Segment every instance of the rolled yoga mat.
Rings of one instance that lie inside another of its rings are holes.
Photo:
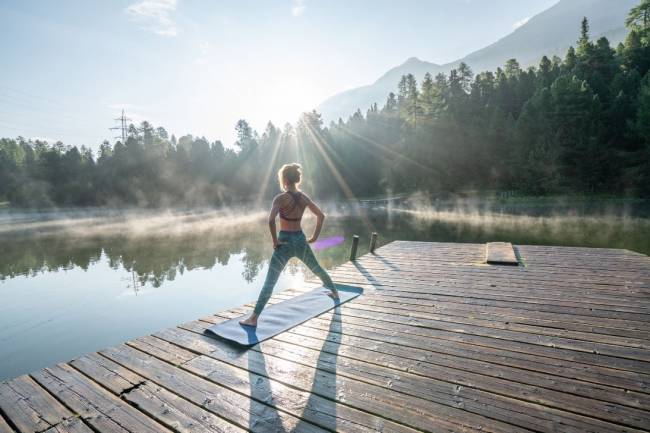
[[[363,292],[363,288],[336,284],[339,294],[339,300],[335,300],[328,296],[329,290],[322,286],[293,298],[266,307],[259,316],[257,327],[244,326],[239,324],[240,320],[249,314],[214,325],[207,329],[206,333],[218,336],[245,346],[251,346],[279,334],[356,297]]]

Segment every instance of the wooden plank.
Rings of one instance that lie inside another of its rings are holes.
[[[20,376],[12,380],[0,383],[0,409],[11,422],[22,432],[41,432],[60,423],[65,420],[75,415],[59,403],[49,394],[28,376]]]
[[[570,290],[564,291],[563,295],[550,293],[540,294],[532,290],[514,293],[495,284],[489,291],[473,288],[467,281],[461,286],[446,286],[437,280],[430,281],[397,279],[393,276],[386,276],[376,275],[371,277],[355,272],[344,273],[335,271],[329,274],[338,284],[367,285],[378,291],[388,290],[409,293],[413,295],[428,294],[441,294],[459,297],[468,297],[506,302],[517,302],[543,306],[548,305],[560,308],[576,308],[584,310],[595,311],[610,318],[626,318],[639,321],[650,322],[650,313],[646,307],[639,307],[638,304],[626,303],[622,305],[606,304],[597,301],[586,299],[582,302],[575,301],[569,294],[573,295]]]
[[[137,388],[123,395],[122,398],[145,412],[150,416],[158,420],[178,432],[187,433],[199,432],[204,433],[242,433],[246,431],[243,427],[237,426],[189,401],[151,382],[145,382],[143,386]]]
[[[151,417],[176,431],[183,432],[208,432],[243,433],[243,429],[228,422],[221,418],[167,390],[153,383],[112,361],[98,354],[91,354],[71,362],[74,367],[91,377],[98,383],[107,388]],[[153,350],[157,350],[155,345],[146,345]]]
[[[492,329],[474,325],[459,324],[419,318],[411,318],[394,315],[388,312],[372,311],[367,311],[342,306],[341,315],[355,318],[357,323],[372,320],[381,328],[391,327],[411,334],[426,336],[434,338],[446,338],[459,341],[473,342],[491,347],[516,347],[530,353],[572,360],[582,360],[582,362],[640,372],[647,373],[650,354],[648,350],[581,341],[557,337],[542,336],[514,331]]]
[[[254,380],[248,381],[246,372],[228,377],[231,386],[236,385],[243,389],[248,389],[248,395],[197,376],[129,346],[122,345],[104,350],[101,354],[153,382],[221,417],[232,423],[257,432],[269,432],[289,430],[299,432],[323,432],[324,430],[311,423],[300,420],[297,416],[278,410],[274,410],[268,405],[260,401],[271,402],[278,399],[287,403],[295,399],[290,390],[273,390],[272,396],[270,386],[254,395],[260,399],[250,399],[251,385],[261,386],[259,382]],[[223,376],[227,376],[227,372],[213,372]]]
[[[618,294],[631,299],[644,299],[645,292],[639,292],[635,285],[644,281],[639,276],[626,278],[620,277],[612,278],[605,285],[603,278],[596,278],[597,283],[588,282],[583,275],[572,274],[563,276],[553,274],[553,278],[541,278],[530,268],[495,267],[483,269],[484,265],[467,266],[451,268],[443,265],[436,266],[429,264],[414,264],[409,259],[409,265],[396,271],[388,268],[383,264],[361,259],[352,264],[345,264],[330,271],[336,273],[350,273],[373,277],[385,276],[417,282],[429,283],[433,282],[444,285],[461,286],[471,288],[474,284],[476,289],[485,289],[489,291],[496,285],[502,289],[514,294],[523,292],[528,293],[532,290],[542,291],[551,294],[559,294],[570,288],[573,292],[594,296],[594,300],[604,299],[614,301],[613,296]],[[512,269],[512,272],[505,272],[501,269]],[[636,281],[631,281],[633,277]]]
[[[486,244],[486,263],[498,265],[518,265],[518,261],[515,254],[512,244],[508,242],[491,242]]]
[[[197,356],[197,355],[179,348],[163,340],[150,336],[146,336],[127,342],[127,344],[142,351],[149,353],[159,358],[163,358],[174,365],[179,365],[184,363]]]
[[[511,322],[516,324],[523,325],[547,327],[562,330],[568,330],[622,337],[631,337],[645,341],[650,341],[650,326],[642,322],[627,321],[601,318],[596,322],[592,317],[550,312],[541,312],[534,309],[528,309],[486,305],[477,306],[475,302],[457,302],[449,301],[445,298],[436,296],[427,298],[423,297],[416,298],[395,296],[376,292],[356,299],[355,304],[387,306],[407,311],[434,312],[452,317],[459,316],[464,318],[471,317],[481,318],[487,320],[497,320],[503,323]],[[286,299],[290,296],[280,292],[277,296],[281,299]]]
[[[230,361],[245,364],[248,371],[258,374],[262,377],[271,377],[294,388],[300,389],[322,398],[323,402],[333,400],[374,415],[384,417],[392,421],[429,432],[438,431],[440,424],[444,425],[448,422],[456,424],[455,428],[465,426],[471,429],[477,429],[479,425],[484,429],[490,431],[521,431],[521,429],[505,423],[466,412],[462,404],[472,404],[461,397],[456,408],[400,394],[368,384],[323,372],[317,372],[313,369],[264,355],[254,350],[249,350],[243,356]],[[234,367],[228,367],[224,360],[214,358],[215,354],[196,358],[183,366],[196,374],[208,376],[212,379],[226,375],[228,380],[238,372]],[[243,367],[238,370],[244,372]]]
[[[644,300],[646,294],[622,283],[621,285],[596,286],[589,284],[575,284],[568,280],[558,281],[542,281],[532,278],[522,279],[501,275],[497,273],[475,276],[469,275],[465,272],[455,273],[442,271],[436,274],[432,272],[424,273],[421,268],[411,271],[407,270],[395,272],[381,268],[373,269],[369,267],[353,267],[345,265],[330,272],[349,277],[364,277],[371,281],[375,280],[408,282],[444,288],[458,288],[469,289],[479,292],[494,293],[496,288],[511,296],[532,295],[540,295],[547,300],[556,297],[560,297],[568,291],[585,296],[591,304],[619,305],[626,306],[628,301],[639,300]],[[529,271],[521,269],[520,273],[525,274]]]
[[[574,263],[586,266],[595,260],[604,259],[613,262],[619,262],[627,265],[633,269],[643,269],[643,264],[647,262],[647,256],[618,254],[610,251],[590,252],[585,252],[578,249],[570,248],[566,250],[553,250],[549,247],[539,250],[526,245],[517,245],[518,250],[530,261],[534,261],[552,267],[566,267],[566,263]],[[382,248],[376,252],[377,256],[384,257],[417,256],[422,260],[446,262],[475,261],[480,262],[485,260],[485,244],[478,244],[474,247],[463,251],[441,248],[434,243],[434,248],[422,248],[412,245],[401,247]],[[567,259],[558,261],[553,258]]]
[[[420,362],[415,366],[404,367],[401,374],[390,372],[394,365],[401,362],[401,357],[381,356],[367,352],[361,355],[351,349],[347,353],[357,356],[346,356],[345,362],[336,359],[341,349],[339,342],[332,342],[329,352],[335,355],[330,357],[330,364],[325,364],[326,369],[334,366],[333,371],[340,375],[344,375],[381,385],[382,380],[389,381],[392,389],[398,389],[403,393],[415,395],[425,398],[431,398],[430,392],[441,377],[445,382],[472,388],[476,388],[515,398],[587,415],[607,410],[607,415],[598,417],[617,423],[637,422],[637,428],[650,414],[637,408],[648,408],[650,396],[641,394],[636,395],[642,400],[632,402],[636,397],[630,394],[623,404],[631,404],[638,407],[632,409],[616,404],[604,403],[593,399],[589,392],[598,391],[592,387],[585,390],[586,396],[573,395],[570,399],[566,399],[566,390],[577,395],[575,382],[560,392],[526,384],[525,373],[519,376],[519,383],[514,384],[507,380],[502,379],[502,372],[492,379],[476,372],[461,372],[455,369],[432,366],[424,368]],[[326,350],[324,342],[320,340],[320,345],[316,344],[318,351],[308,348],[302,348],[290,340],[285,345],[271,339],[260,346],[266,355],[271,354],[292,361],[314,365],[320,351]],[[478,390],[476,398],[484,401],[490,397]],[[528,414],[535,412],[535,406],[527,406]],[[428,373],[418,375],[423,377],[411,376],[413,372]],[[487,403],[490,407],[499,406],[496,402]],[[481,364],[477,370],[482,371],[486,366]],[[563,420],[563,424],[570,424],[570,420]],[[323,338],[326,331],[322,331],[319,337]],[[624,390],[618,390],[618,394],[624,395]],[[438,382],[438,387],[447,385]],[[556,415],[556,419],[561,419],[562,415]],[[574,417],[570,414],[566,414],[569,419]],[[536,409],[542,413],[544,409]],[[387,366],[386,361],[392,361]]]
[[[0,433],[15,433],[15,430],[10,426],[9,425],[1,415],[0,416]]]
[[[585,267],[601,259],[626,265],[622,270],[634,269],[647,270],[643,264],[647,265],[647,256],[618,254],[610,251],[601,251],[596,253],[583,251],[579,249],[571,248],[565,250],[554,250],[550,247],[543,247],[543,250],[533,249],[529,246],[523,245],[516,246],[526,259],[527,262],[531,262],[551,268],[568,268],[575,264],[581,267]],[[481,245],[466,251],[456,251],[444,248],[436,247],[432,249],[420,248],[412,245],[405,247],[392,247],[383,249],[375,254],[380,257],[399,257],[416,256],[420,260],[425,260],[451,263],[465,261],[482,261],[485,257],[485,246]],[[609,268],[605,267],[605,270],[616,272],[621,269],[615,267]]]
[[[470,327],[474,330],[481,328],[486,332],[499,331],[516,333],[525,339],[532,335],[541,344],[553,344],[559,347],[579,346],[591,351],[595,350],[601,353],[615,354],[613,356],[624,356],[623,353],[629,350],[633,359],[650,360],[650,341],[644,339],[615,336],[598,333],[566,330],[552,324],[543,325],[539,323],[533,326],[513,321],[509,321],[479,318],[472,315],[467,316],[439,314],[435,312],[429,312],[396,308],[389,304],[377,302],[373,303],[359,302],[348,305],[350,310],[360,310],[371,312],[392,314],[394,318],[417,318],[429,323],[462,325]],[[509,339],[519,341],[519,337],[509,334]],[[599,349],[605,345],[607,351]],[[468,332],[468,327],[464,332]]]
[[[360,360],[364,360],[394,369],[434,378],[438,377],[455,382],[453,378],[460,370],[510,381],[549,389],[560,392],[564,392],[644,409],[650,407],[650,395],[621,387],[619,383],[614,383],[598,385],[572,377],[564,377],[548,373],[551,369],[544,372],[535,371],[540,367],[531,362],[526,365],[529,369],[516,368],[510,365],[473,359],[471,353],[460,352],[460,356],[453,356],[428,350],[387,343],[374,343],[362,338],[354,337],[344,334],[337,338],[322,339],[322,334],[315,329],[304,327],[278,336],[277,340],[314,349],[328,350],[332,346],[336,346],[338,354]],[[438,370],[441,366],[452,370]],[[525,396],[521,399],[528,399],[532,396]],[[486,390],[492,389],[487,385]]]
[[[382,257],[368,257],[364,256],[354,263],[345,263],[340,267],[366,269],[370,271],[381,270],[390,270],[402,273],[414,272],[418,269],[427,269],[427,274],[434,276],[446,276],[450,278],[469,278],[476,277],[513,278],[513,283],[521,283],[527,280],[534,280],[537,284],[558,285],[564,283],[569,283],[581,288],[588,288],[600,290],[608,290],[614,286],[618,287],[625,286],[626,280],[641,282],[646,281],[648,276],[644,271],[632,269],[617,273],[599,271],[597,264],[590,268],[569,267],[560,269],[536,267],[527,263],[527,267],[500,267],[490,266],[482,262],[470,262],[463,259],[457,262],[450,263],[427,259],[416,256],[402,256],[396,257],[391,255]],[[617,267],[623,266],[617,263]]]
[[[626,280],[631,279],[640,282],[647,281],[648,272],[640,267],[629,267],[624,263],[603,258],[597,263],[586,263],[572,262],[567,259],[564,267],[557,267],[530,263],[524,261],[526,267],[496,267],[487,265],[483,261],[479,262],[471,261],[466,258],[460,258],[456,261],[450,262],[441,261],[424,256],[392,255],[382,256],[365,256],[359,259],[359,264],[363,267],[370,270],[385,268],[395,271],[408,271],[418,268],[431,270],[433,275],[448,272],[450,276],[457,276],[464,274],[471,276],[491,275],[500,276],[510,276],[518,280],[526,277],[550,284],[565,282],[575,283],[579,287],[588,287],[607,290],[609,286],[621,286]],[[347,263],[343,266],[355,265]],[[616,270],[607,269],[608,267],[615,268]]]
[[[239,360],[230,358],[227,354],[228,347],[211,338],[175,332],[170,331],[165,332],[165,337],[178,344],[189,346],[221,361],[230,363],[238,366]],[[265,364],[263,368],[249,363],[248,368],[258,368],[265,372],[268,368],[268,375],[296,387],[303,387],[307,385],[300,383],[300,376],[306,374],[301,370],[310,371],[311,364],[318,366],[325,361],[320,358],[317,360],[311,359],[303,369],[296,366],[291,366],[291,371],[295,372],[298,377],[289,377],[281,371],[276,371],[279,365],[286,364],[286,362],[277,360],[276,356],[272,356],[265,350],[263,354],[256,355],[256,359],[265,359]],[[378,392],[374,387],[366,385],[361,387],[368,395],[372,395],[375,402],[382,399],[382,394],[390,396],[395,394],[394,389],[386,389],[382,392]],[[343,380],[341,384],[337,385],[337,389],[342,387],[350,393],[355,389],[356,382],[350,382]],[[349,404],[359,404],[354,395],[347,394],[344,401]],[[467,409],[464,404],[465,400],[463,396],[464,392],[459,395],[457,390],[456,395],[458,405]],[[414,405],[413,401],[406,396],[394,398],[401,401],[408,405]],[[492,405],[492,417],[495,413],[504,412],[502,408]],[[318,377],[332,380],[333,378],[324,373],[317,373]],[[391,412],[383,412],[385,417]],[[348,376],[357,380],[359,377]],[[249,357],[253,354],[249,352]],[[194,364],[190,361],[189,365]],[[324,355],[325,359],[329,357]],[[253,351],[257,351],[254,347]]]
[[[429,275],[445,275],[451,278],[485,277],[512,278],[514,283],[532,280],[539,284],[555,285],[569,283],[582,288],[606,289],[610,286],[625,286],[625,284],[647,282],[647,273],[642,270],[631,269],[625,273],[605,274],[598,272],[599,266],[595,265],[589,268],[577,268],[576,266],[563,268],[544,268],[531,266],[521,267],[499,267],[489,266],[483,262],[471,262],[465,259],[457,262],[443,262],[420,256],[414,256],[408,255],[396,257],[391,255],[379,258],[375,256],[364,256],[353,263],[347,263],[341,266],[349,268],[354,267],[371,270],[384,269],[388,268],[393,271],[406,272],[413,268],[426,269]],[[611,262],[611,266],[622,266],[617,262]],[[598,264],[606,265],[602,261]],[[633,281],[626,280],[633,277]]]
[[[59,364],[32,374],[33,379],[82,417],[91,427],[103,432],[139,432],[144,433],[171,432],[165,427],[102,388],[97,384],[66,364]]]
[[[276,365],[284,365],[286,370],[288,361],[303,364],[306,370],[313,366],[324,372],[317,374],[321,377],[327,377],[326,372],[336,373],[337,378],[345,377],[366,382],[366,391],[377,399],[380,393],[369,385],[385,386],[383,393],[389,395],[396,391],[403,394],[415,396],[430,401],[443,401],[450,402],[444,395],[453,395],[453,401],[457,404],[462,403],[463,410],[475,413],[483,408],[494,418],[513,423],[523,428],[532,428],[547,431],[552,430],[554,423],[561,423],[567,431],[582,431],[586,428],[600,430],[611,430],[614,425],[541,406],[526,403],[473,389],[474,385],[467,381],[460,386],[434,379],[414,376],[409,372],[391,373],[388,369],[369,364],[365,360],[361,362],[339,357],[335,354],[305,348],[269,340],[260,345],[260,348],[254,347],[248,352],[258,351],[265,360],[264,370],[273,378],[295,386],[301,386],[294,377],[290,378],[283,374],[283,370],[276,371]],[[229,346],[221,342],[203,337],[204,351],[210,356],[225,362],[233,362],[227,355]],[[640,423],[638,410],[614,407],[613,413],[620,409],[624,415],[619,419],[625,422],[631,421],[628,415],[634,417],[633,423]],[[299,376],[301,369],[292,365],[289,369]],[[510,386],[504,381],[498,392],[503,394],[506,387]],[[527,392],[539,393],[539,390],[524,390],[517,395],[520,397]],[[196,339],[201,336],[186,336],[185,339]],[[588,399],[582,398],[583,404],[588,407]],[[183,338],[183,336],[172,336],[168,334],[168,338]],[[183,344],[181,339],[175,339],[176,344]],[[345,389],[353,389],[346,382]],[[406,396],[399,399],[410,401]],[[467,404],[468,401],[475,402],[475,405]],[[350,396],[346,396],[346,401],[350,402]],[[248,369],[256,367],[249,364]],[[200,357],[195,362],[202,362]],[[188,363],[188,367],[192,365],[193,361]]]
[[[427,353],[415,355],[413,359],[418,360],[435,358],[438,354],[451,356],[452,362],[456,363],[470,359],[542,373],[551,379],[555,376],[578,379],[590,383],[620,387],[623,394],[627,389],[646,393],[650,392],[650,375],[641,373],[592,365],[509,350],[502,348],[493,348],[460,342],[406,335],[401,333],[350,323],[346,317],[344,321],[345,334],[333,337],[342,340],[352,339],[356,345],[383,353],[393,347],[391,353],[408,355],[410,349],[423,349]],[[292,329],[290,333],[312,337],[317,330],[326,329],[328,325],[326,319],[313,319],[300,326]],[[197,329],[199,331],[210,324],[206,323]]]
[[[584,305],[570,306],[563,306],[555,304],[546,304],[531,302],[527,299],[523,301],[482,296],[476,297],[461,290],[450,291],[449,293],[442,293],[438,290],[432,290],[428,293],[421,290],[417,292],[408,292],[387,287],[379,287],[370,285],[366,283],[356,282],[357,285],[370,290],[374,289],[374,294],[380,297],[388,297],[415,302],[430,300],[441,304],[448,303],[466,305],[475,305],[482,309],[487,306],[522,310],[527,315],[531,312],[537,312],[541,314],[554,313],[565,315],[575,320],[579,320],[583,323],[604,323],[608,319],[617,322],[618,327],[627,326],[633,329],[647,329],[650,322],[646,321],[647,315],[638,316],[634,314],[601,309],[590,308]]]
[[[553,268],[546,269],[528,264],[524,267],[497,267],[489,266],[483,263],[459,262],[450,264],[438,261],[431,261],[409,256],[397,258],[390,256],[390,260],[385,257],[364,257],[355,262],[343,264],[339,269],[349,269],[356,268],[360,270],[374,271],[389,270],[406,275],[425,269],[427,275],[451,279],[486,278],[511,278],[514,285],[532,281],[536,284],[551,287],[558,287],[569,284],[577,288],[594,290],[607,292],[617,288],[624,287],[632,289],[632,293],[636,292],[639,285],[648,280],[649,275],[643,271],[629,269],[624,272],[608,273],[601,271],[599,266],[580,268],[572,267],[560,270]],[[625,265],[615,264],[619,267]]]
[[[96,353],[92,354],[88,354],[70,362],[71,366],[83,373],[94,381],[100,384],[118,396],[145,383],[144,378],[126,369],[115,369],[108,360]]]
[[[516,320],[537,323],[554,323],[570,329],[615,335],[632,336],[650,341],[650,324],[628,320],[600,318],[596,321],[593,317],[576,314],[569,314],[552,311],[541,311],[522,305],[501,305],[488,302],[484,303],[479,300],[471,300],[436,295],[415,297],[403,296],[396,296],[392,293],[382,292],[376,292],[356,300],[357,303],[392,303],[396,308],[411,309],[418,309],[424,311],[437,310],[449,315],[499,317],[505,320]]]
[[[377,337],[377,341],[389,341],[398,344],[405,342],[413,341],[414,347],[430,347],[438,344],[472,346],[487,352],[503,353],[516,358],[543,358],[544,362],[554,365],[569,365],[573,363],[579,364],[579,369],[588,369],[597,368],[600,372],[615,369],[631,376],[633,381],[630,385],[636,384],[637,388],[647,388],[648,380],[648,369],[646,363],[632,362],[618,358],[543,346],[537,346],[515,342],[495,340],[461,333],[437,331],[431,332],[421,328],[375,320],[370,316],[360,318],[353,316],[340,315],[346,333],[353,333],[358,336],[370,335],[370,331],[374,332]],[[197,332],[203,332],[205,324],[201,325],[197,328],[191,322],[180,327]],[[244,314],[250,310],[240,309],[219,315],[226,317]],[[305,326],[311,326],[312,321],[321,320],[317,318],[304,323]]]
[[[437,305],[429,304],[425,301],[418,303],[408,303],[385,301],[377,294],[370,294],[360,298],[350,306],[371,311],[377,310],[387,312],[392,311],[399,315],[446,321],[454,323],[473,324],[499,329],[505,329],[543,335],[556,336],[615,345],[650,349],[650,331],[641,331],[595,327],[554,320],[545,320],[541,318],[534,320],[518,315],[502,315],[484,312],[474,309],[457,311],[453,309],[441,312]],[[288,299],[292,296],[279,294],[284,299]],[[632,334],[638,334],[640,338],[631,338]]]
[[[441,338],[429,339],[423,339],[418,336],[407,336],[402,332],[397,339],[392,332],[394,328],[382,326],[389,331],[383,331],[381,322],[374,322],[371,318],[357,324],[352,322],[346,317],[345,329],[347,334],[362,335],[370,339],[373,345],[380,343],[395,341],[398,345],[406,345],[409,341],[413,341],[412,348],[428,347],[434,350],[466,357],[468,352],[477,359],[484,359],[492,362],[503,363],[503,360],[516,360],[521,359],[524,363],[521,368],[532,369],[529,364],[532,360],[535,366],[550,366],[555,374],[580,377],[591,382],[606,384],[612,383],[619,384],[625,389],[636,389],[646,393],[650,387],[650,369],[646,369],[646,374],[579,363],[574,358],[568,362],[558,359],[542,357],[537,353],[531,355],[515,351],[506,351],[504,347],[500,346],[493,348],[482,346],[468,345],[457,340],[446,340]],[[323,318],[315,318],[293,330],[308,327],[320,329],[329,325]],[[218,315],[227,318],[246,313],[252,306],[246,308],[239,308]],[[272,303],[282,299],[284,295],[280,294],[273,297],[270,302]],[[199,325],[197,331],[201,333],[205,325]],[[482,357],[494,351],[495,356]],[[214,318],[205,318],[209,322],[214,322]],[[461,347],[461,351],[454,350]],[[547,371],[543,367],[540,371]],[[339,320],[343,319],[342,315]]]
[[[399,316],[389,311],[378,309],[374,311],[356,307],[353,303],[347,303],[336,311],[340,314],[353,317],[360,320],[371,321],[381,327],[399,328],[411,334],[441,338],[447,338],[465,341],[479,341],[486,345],[493,347],[501,345],[505,347],[516,345],[525,349],[529,352],[540,354],[571,354],[567,359],[590,359],[594,365],[602,365],[646,373],[650,359],[650,350],[628,347],[549,336],[528,334],[524,332],[487,328],[481,326],[468,324],[459,324],[416,317]]]
[[[285,411],[312,423],[328,429],[355,432],[372,432],[383,429],[398,433],[415,433],[412,429],[389,421],[383,418],[374,417],[367,414],[302,391],[289,388],[276,381],[265,378],[245,370],[233,369],[224,365],[226,371],[216,374],[201,376],[219,385],[231,388],[255,399],[272,405],[281,411]],[[148,358],[141,358],[145,355],[140,353],[139,357],[131,357],[133,362],[140,362],[144,364]],[[124,357],[118,351],[109,356]],[[239,380],[253,384],[249,388]],[[258,424],[254,416],[249,424]],[[175,332],[174,328],[161,332],[166,333]],[[305,429],[305,424],[300,424],[300,429]],[[234,356],[241,353],[235,349]],[[269,426],[262,425],[263,429]],[[253,401],[254,406],[257,401]]]
[[[73,419],[68,419],[48,429],[43,433],[94,433],[80,418],[71,418]]]

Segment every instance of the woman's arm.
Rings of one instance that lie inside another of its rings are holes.
[[[273,243],[273,247],[276,248],[279,244],[277,237],[276,222],[276,218],[279,212],[280,207],[277,198],[273,202],[271,210],[269,214],[269,218],[268,222],[269,226],[269,230],[270,230]]]
[[[312,213],[317,217],[317,221],[316,226],[314,232],[312,236],[307,242],[311,243],[315,242],[318,238],[320,234],[325,217],[325,215],[322,211],[313,201],[309,200],[307,206]]]

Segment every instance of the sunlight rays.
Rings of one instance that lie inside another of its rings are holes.
[[[386,146],[376,142],[375,141],[356,133],[352,131],[343,125],[340,129],[344,132],[369,144],[373,146],[378,148],[394,157],[407,161],[407,162],[425,170],[429,172],[433,172],[433,169],[422,164],[421,163],[393,150]]]
[[[299,163],[303,166],[304,170],[304,171],[308,173],[311,172],[311,168],[309,160],[303,149],[303,147],[298,144],[297,141],[297,137],[293,137],[295,146],[297,150],[298,158]],[[312,187],[311,191],[314,192],[314,190]]]
[[[327,153],[326,147],[328,143],[320,135],[319,131],[314,131],[313,127],[307,122],[303,122],[305,129],[314,143],[315,147],[322,157],[330,172],[341,188],[344,194],[359,215],[367,229],[372,232],[374,228],[364,211],[360,208],[358,199]]]
[[[261,188],[255,202],[255,209],[259,209],[262,205],[262,202],[266,193],[267,189],[279,152],[281,146],[280,145],[281,134],[277,134],[275,141],[273,144],[273,150],[271,160],[269,164],[266,172],[263,179],[262,183]]]

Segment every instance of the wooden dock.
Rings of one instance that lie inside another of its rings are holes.
[[[575,432],[650,431],[650,257],[624,250],[530,246],[516,246],[520,266],[486,265],[485,245],[397,241],[331,271],[334,281],[363,286],[366,294],[246,351],[202,334],[209,325],[248,312],[250,305],[230,310],[0,383],[0,432],[326,432],[384,432],[501,431]],[[275,303],[294,295],[297,290],[281,292],[271,300]]]

